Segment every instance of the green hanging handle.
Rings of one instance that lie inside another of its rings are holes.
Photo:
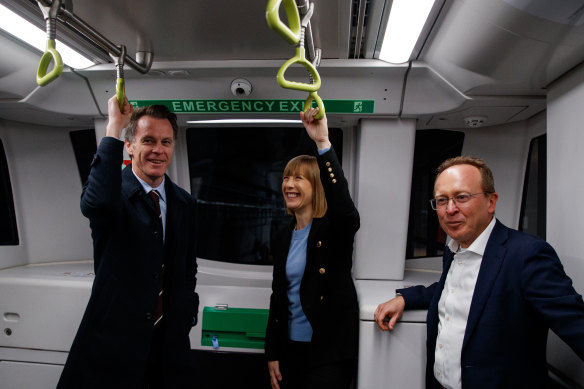
[[[118,56],[110,53],[110,55],[114,61],[116,68],[116,74],[117,78],[116,83],[116,96],[121,113],[123,111],[125,96],[125,91],[124,66],[126,53],[126,49],[125,45],[119,46],[120,52]]]
[[[61,0],[53,0],[50,6],[45,6],[38,0],[38,4],[42,12],[46,22],[47,40],[46,50],[42,56],[37,70],[36,81],[39,86],[45,86],[60,76],[63,70],[64,66],[61,56],[55,48],[56,30],[56,19],[61,7]],[[47,71],[51,62],[55,62],[53,68],[48,74]]]
[[[310,92],[309,96],[305,102],[304,107],[304,112],[305,112],[311,107],[313,99],[314,100],[315,100],[319,109],[318,113],[315,115],[315,119],[320,119],[324,116],[325,112],[324,104],[322,100],[318,95],[317,92]]]
[[[64,65],[61,57],[59,53],[55,48],[55,41],[50,38],[47,42],[47,48],[42,56],[37,70],[36,81],[39,86],[45,86],[60,76],[64,68]],[[52,70],[48,73],[47,72],[49,66],[52,61],[54,61],[54,65]]]
[[[123,111],[125,96],[125,82],[123,78],[117,78],[116,89],[116,95],[118,102],[120,110],[120,112],[124,112]]]
[[[280,86],[284,88],[309,92],[315,92],[321,87],[321,79],[314,65],[305,58],[305,52],[304,47],[297,47],[295,56],[284,63],[279,70],[277,74],[277,81]],[[308,70],[314,81],[312,84],[290,81],[286,80],[284,76],[288,68],[294,64],[299,64],[303,66]]]
[[[294,0],[269,0],[267,5],[266,14],[266,19],[269,27],[277,33],[290,44],[297,44],[300,39],[301,22],[297,6]],[[282,2],[285,10],[289,25],[289,27],[284,24],[280,19],[279,14],[279,8]]]

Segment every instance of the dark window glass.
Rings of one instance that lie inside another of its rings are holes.
[[[445,245],[446,235],[440,227],[435,211],[431,207],[429,201],[433,196],[433,189],[436,168],[446,159],[461,155],[464,138],[464,133],[444,130],[422,130],[416,132],[413,172],[411,191],[409,224],[406,254],[406,258],[441,256]]]
[[[270,240],[274,233],[289,223],[290,217],[285,210],[281,187],[283,170],[287,162],[293,157],[303,154],[315,155],[316,147],[303,128],[191,128],[186,131],[191,191],[198,204],[197,257],[225,262],[268,265],[272,263]],[[342,130],[330,129],[330,139],[337,153],[342,159]]]
[[[15,212],[11,182],[5,153],[2,141],[0,139],[0,245],[19,245],[19,240]]]
[[[90,170],[90,165],[97,148],[96,144],[95,129],[88,129],[86,130],[70,131],[70,136],[82,184],[85,184],[88,178]]]
[[[525,176],[521,209],[519,224],[519,230],[539,237],[546,240],[546,190],[547,182],[546,178],[547,160],[547,141],[546,135],[542,135],[533,139],[530,144],[527,166]]]

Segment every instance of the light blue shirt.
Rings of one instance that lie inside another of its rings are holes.
[[[133,170],[132,171],[144,189],[147,194],[152,190],[156,190],[160,196],[160,206],[162,218],[163,232],[163,241],[165,240],[166,224],[166,220],[167,206],[165,188],[164,190],[165,177],[163,177],[162,183],[158,187],[154,188],[152,187],[135,174]]]
[[[306,264],[307,240],[312,224],[312,220],[309,225],[302,229],[293,231],[286,264],[286,274],[288,282],[287,294],[289,301],[289,316],[288,320],[289,338],[294,341],[300,341],[307,342],[311,341],[313,329],[303,311],[300,299],[300,285],[303,277]]]

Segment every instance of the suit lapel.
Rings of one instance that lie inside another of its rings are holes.
[[[502,244],[507,240],[508,234],[508,229],[496,220],[496,224],[489,238],[482,260],[471,303],[462,349],[464,349],[476,326],[492,290],[495,281],[498,275],[505,255],[506,249]]]

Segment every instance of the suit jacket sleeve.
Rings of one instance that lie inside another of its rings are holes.
[[[123,151],[124,143],[117,139],[110,137],[104,137],[101,141],[93,160],[91,164],[91,168],[87,183],[84,187],[81,197],[81,210],[84,216],[94,220],[105,218],[113,212],[118,211],[121,207],[121,201],[120,197],[122,180],[121,169],[123,157]]]
[[[531,246],[531,250],[524,263],[522,273],[522,288],[525,298],[551,329],[571,347],[580,358],[584,360],[584,303],[582,297],[573,288],[571,279],[567,276],[557,255],[551,246],[543,240],[537,240]]]

